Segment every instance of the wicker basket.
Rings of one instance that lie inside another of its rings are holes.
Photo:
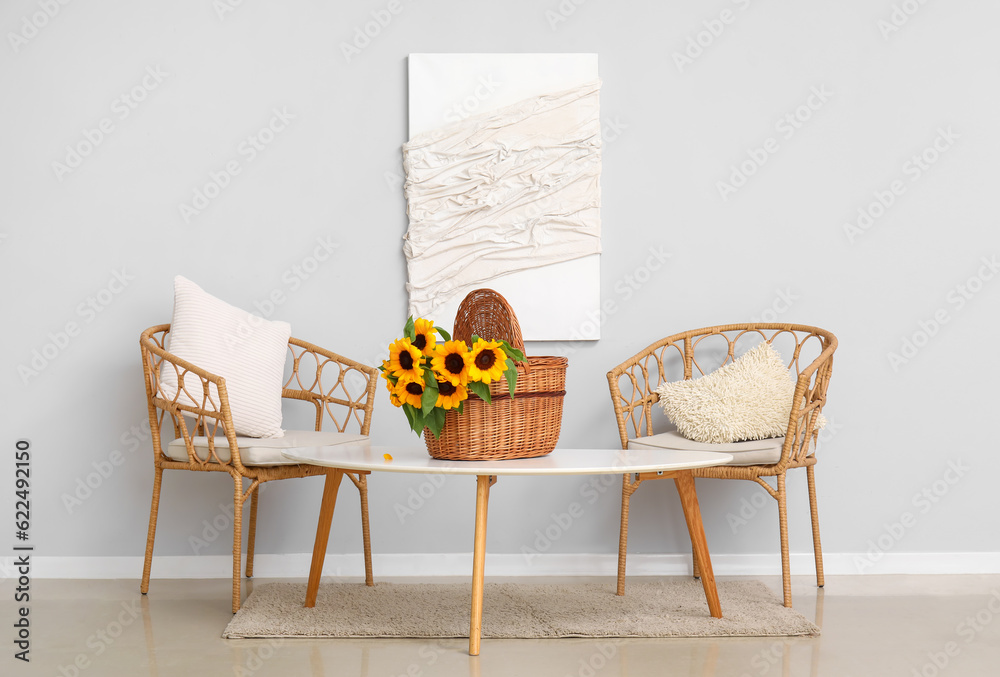
[[[428,429],[423,430],[428,453],[434,458],[445,460],[506,460],[541,456],[550,453],[555,447],[559,436],[568,360],[563,357],[526,357],[527,363],[517,364],[518,376],[513,399],[509,395],[506,379],[490,383],[491,405],[470,392],[462,415],[449,411],[440,437],[436,439]],[[523,339],[515,313],[504,297],[489,288],[472,291],[462,302],[456,317],[453,339],[466,341],[470,346],[472,334],[491,340],[505,339],[515,348],[524,351]]]

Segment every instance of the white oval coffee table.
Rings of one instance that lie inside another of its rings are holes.
[[[337,494],[344,471],[383,472],[430,474],[476,475],[477,485],[469,654],[478,656],[480,647],[487,517],[490,488],[500,475],[552,475],[635,474],[641,479],[672,477],[678,490],[711,615],[720,619],[722,615],[691,469],[725,464],[733,457],[724,453],[659,450],[558,449],[543,457],[505,461],[444,461],[431,458],[424,447],[378,446],[363,443],[318,447],[302,447],[283,450],[283,455],[293,461],[336,469],[326,477],[308,583],[305,606],[313,607],[316,601]]]

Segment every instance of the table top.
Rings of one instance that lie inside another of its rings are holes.
[[[725,464],[734,458],[729,454],[697,451],[594,449],[556,449],[548,455],[535,458],[500,461],[451,461],[432,459],[424,446],[378,446],[367,443],[290,448],[281,452],[286,458],[303,463],[353,470],[427,474],[481,475],[557,475],[624,474],[636,472],[652,472],[691,469]],[[392,460],[385,459],[385,454],[391,455]]]

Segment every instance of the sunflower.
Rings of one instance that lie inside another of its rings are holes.
[[[468,369],[468,380],[473,381],[481,381],[487,384],[494,380],[498,380],[506,369],[505,363],[507,356],[501,347],[501,343],[497,341],[487,341],[483,339],[478,339],[466,357]]]
[[[436,347],[432,361],[432,368],[440,381],[442,377],[454,386],[464,386],[468,381],[469,374],[466,356],[468,349],[464,341],[448,341],[442,346]]]
[[[439,394],[435,406],[440,407],[446,410],[457,408],[460,403],[468,398],[468,393],[465,385],[460,384],[456,385],[447,380],[438,380]]]
[[[403,337],[390,345],[390,356],[388,367],[393,376],[400,377],[408,376],[414,379],[422,379],[423,370],[420,365],[422,357],[420,350],[413,345],[408,338]]]
[[[388,365],[388,361],[383,360],[382,365],[382,370],[381,375],[385,380],[386,387],[390,395],[390,401],[393,406],[398,407],[402,405],[395,393],[397,378],[391,374]]]
[[[415,337],[411,344],[418,349],[426,356],[433,356],[436,343],[435,328],[433,321],[424,319],[417,319],[414,324],[415,326]]]
[[[393,393],[401,404],[409,404],[415,408],[420,409],[422,405],[422,398],[424,390],[424,384],[422,379],[414,379],[408,376],[401,376],[394,389]]]

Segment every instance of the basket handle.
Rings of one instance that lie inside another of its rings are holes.
[[[485,339],[494,340],[505,339],[510,345],[524,353],[525,349],[519,322],[513,309],[504,297],[494,290],[485,288],[471,291],[462,301],[457,311],[453,334],[453,339],[462,340],[471,345],[473,334]],[[524,361],[517,363],[528,370],[527,356]]]

